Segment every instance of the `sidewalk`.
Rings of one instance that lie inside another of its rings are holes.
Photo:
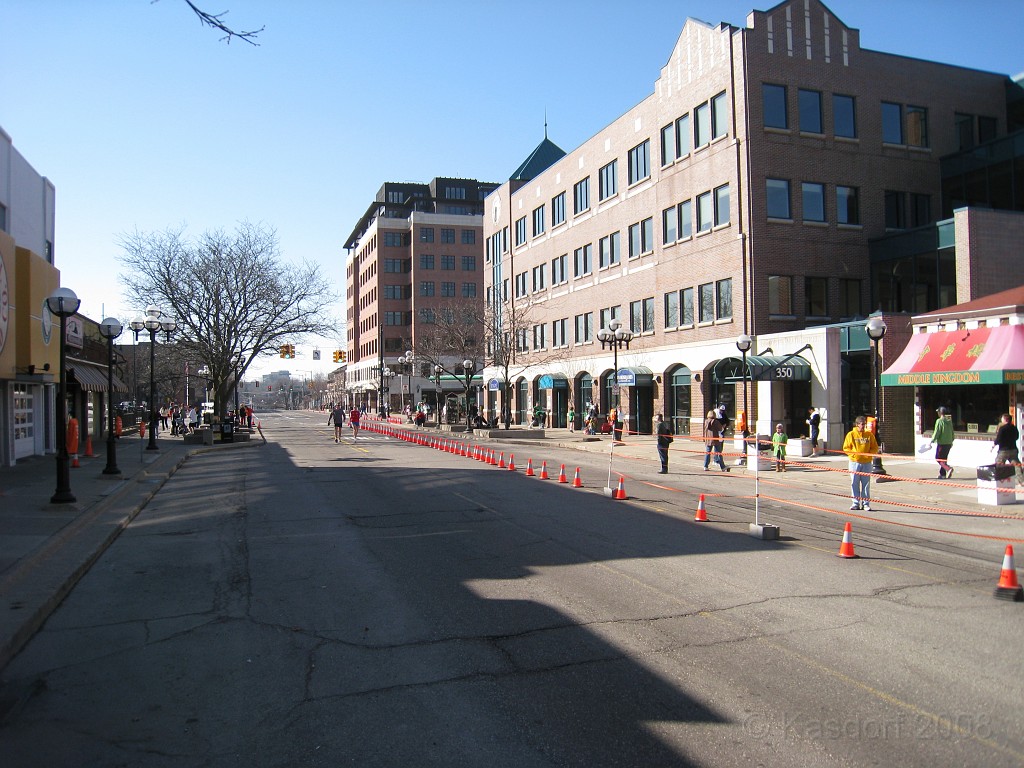
[[[133,434],[124,436],[116,443],[118,475],[105,475],[106,447],[105,441],[91,458],[78,457],[79,467],[70,469],[70,484],[75,503],[51,504],[50,499],[56,488],[56,456],[32,457],[18,462],[15,466],[0,469],[0,671],[40,627],[87,570],[186,459],[189,454],[223,448],[186,445],[178,437],[157,438],[158,451],[146,451],[147,441]],[[224,448],[263,444],[257,442],[223,444]]]

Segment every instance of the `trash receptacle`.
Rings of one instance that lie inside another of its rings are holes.
[[[221,425],[222,431],[222,442],[234,442],[234,424],[231,422],[226,422]]]
[[[1014,485],[1015,471],[1013,465],[1005,464],[997,465],[982,465],[977,467],[978,504],[999,505],[1012,504],[1016,502],[1016,497]]]

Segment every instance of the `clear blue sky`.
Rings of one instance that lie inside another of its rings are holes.
[[[229,11],[225,20],[236,29],[264,28],[255,47],[236,40],[227,46],[216,31],[201,26],[183,0],[0,0],[0,123],[32,166],[56,185],[57,194],[56,262],[64,284],[79,293],[86,316],[131,318],[140,308],[116,278],[119,234],[185,225],[191,235],[249,220],[276,228],[284,260],[316,260],[343,297],[344,240],[384,180],[428,182],[434,176],[462,176],[497,182],[504,181],[543,137],[545,111],[550,139],[569,152],[650,93],[687,17],[744,26],[748,11],[776,5],[748,0],[459,0],[368,2],[364,0],[196,0],[207,12]],[[1013,75],[1023,70],[1024,0],[835,0],[826,4],[847,25],[861,30],[862,47]],[[326,339],[320,365],[311,363],[312,343],[300,346],[297,361],[267,360],[257,370],[330,370],[334,340]]]

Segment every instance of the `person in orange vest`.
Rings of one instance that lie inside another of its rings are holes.
[[[67,424],[66,441],[67,453],[77,456],[79,443],[79,430],[78,421],[73,415],[69,414]]]

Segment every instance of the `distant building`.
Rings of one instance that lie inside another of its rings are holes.
[[[381,380],[381,366],[396,368],[396,360],[407,351],[414,351],[421,334],[430,334],[437,309],[456,300],[475,301],[483,307],[483,199],[498,185],[475,180],[437,177],[428,184],[385,182],[344,243],[349,255],[346,264],[347,350],[346,386],[351,394],[350,402],[376,408],[381,384],[390,388],[390,407],[396,411],[402,404],[438,397],[429,366],[418,362],[413,371],[390,384]]]
[[[872,348],[864,329],[865,316],[880,306],[890,329],[879,349],[884,360],[894,360],[911,334],[907,316],[991,292],[991,282],[1020,267],[1019,250],[995,231],[1020,232],[1021,214],[970,210],[955,212],[958,251],[907,259],[913,233],[953,231],[938,221],[962,202],[995,206],[1011,189],[1008,209],[1021,211],[1020,133],[1019,87],[1006,76],[862,49],[859,35],[817,0],[799,0],[749,14],[745,28],[687,19],[650,95],[567,155],[543,145],[486,200],[485,301],[529,319],[528,329],[516,328],[517,370],[506,397],[496,369],[486,371],[489,414],[508,406],[522,423],[538,404],[549,409],[554,425],[562,425],[570,402],[579,416],[591,402],[603,413],[619,402],[629,430],[650,434],[655,413],[664,412],[680,434],[699,433],[706,410],[723,403],[731,416],[746,408],[760,432],[781,421],[791,436],[803,434],[808,407],[820,409],[827,443],[836,448],[853,416],[873,410]],[[992,183],[983,202],[975,173],[952,208],[945,199],[963,174],[943,159],[990,147],[1012,155],[1009,179]],[[602,348],[596,333],[614,319],[634,335],[614,371],[612,350]],[[745,368],[736,341],[743,333],[753,337]],[[550,359],[552,348],[565,352],[558,364],[534,365],[534,359]]]

